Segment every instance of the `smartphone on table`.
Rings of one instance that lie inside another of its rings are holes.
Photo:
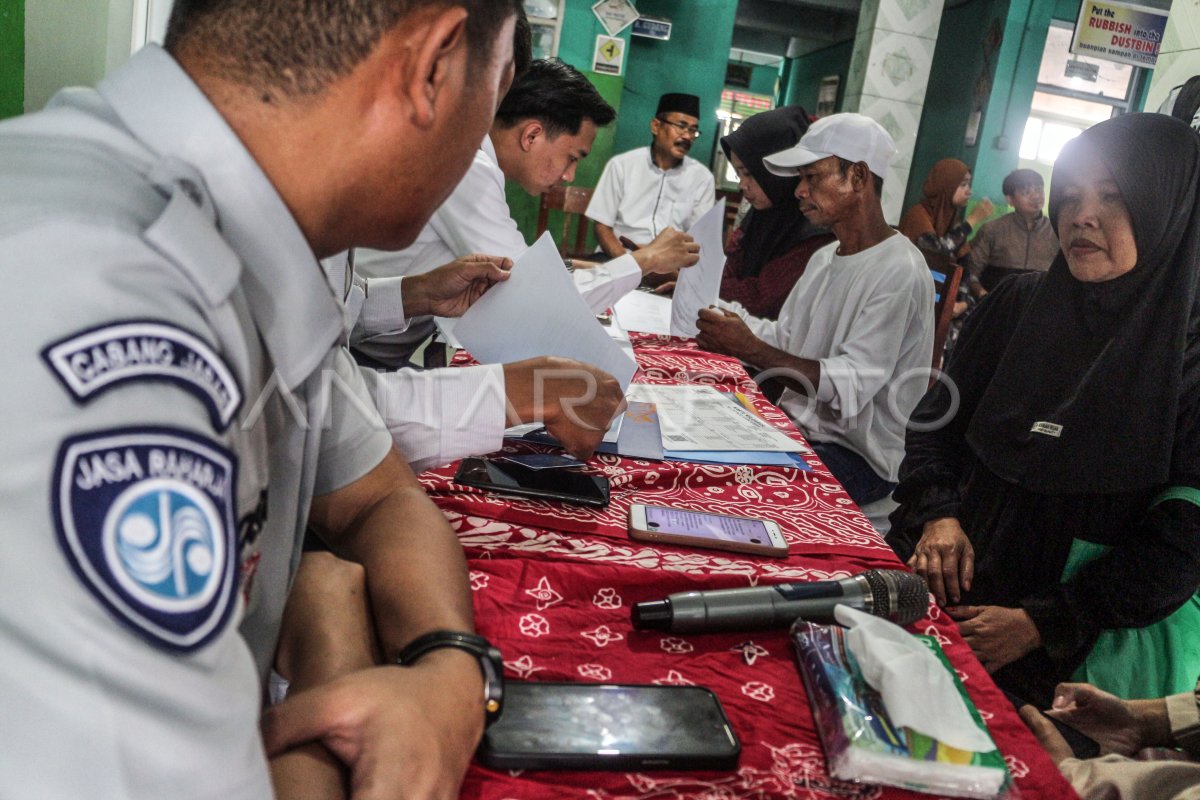
[[[602,507],[609,503],[610,484],[606,477],[575,469],[539,469],[505,460],[473,457],[464,459],[454,478],[456,483],[497,492]]]
[[[718,514],[652,505],[633,504],[630,509],[629,532],[631,538],[649,542],[703,547],[757,555],[784,557],[788,556],[788,546],[777,523],[765,519]]]
[[[486,730],[478,751],[480,762],[495,769],[561,769],[584,770],[684,769],[729,770],[736,767],[742,748],[715,694],[707,688],[692,686],[527,682],[505,681],[505,704],[500,718]]]

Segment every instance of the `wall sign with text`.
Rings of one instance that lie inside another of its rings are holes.
[[[1070,49],[1074,54],[1150,68],[1155,66],[1167,20],[1167,11],[1122,2],[1083,0]]]

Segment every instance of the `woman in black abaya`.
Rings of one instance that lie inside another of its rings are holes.
[[[1054,168],[1049,209],[1063,249],[1047,274],[1014,278],[989,295],[966,325],[947,371],[948,380],[932,388],[912,416],[888,542],[928,583],[998,684],[1029,701],[1048,705],[1058,680],[1084,680],[1126,698],[1159,697],[1194,688],[1200,668],[1200,482],[1200,311],[1197,307],[1200,272],[1200,138],[1184,124],[1164,115],[1134,114],[1099,123],[1068,144]]]
[[[753,316],[776,319],[785,300],[815,251],[836,239],[828,230],[811,225],[800,212],[794,194],[799,178],[774,175],[766,169],[762,158],[793,147],[810,125],[806,113],[801,107],[787,106],[755,115],[745,120],[737,130],[719,141],[738,175],[740,189],[752,208],[731,236],[726,248],[727,259],[720,289],[721,299],[741,303]]]

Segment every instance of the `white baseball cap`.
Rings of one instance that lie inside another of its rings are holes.
[[[875,120],[857,113],[837,113],[814,122],[799,141],[790,148],[765,157],[764,164],[771,173],[782,176],[793,176],[799,174],[799,168],[832,156],[836,156],[855,163],[865,162],[872,173],[880,177],[885,177],[889,165],[897,152],[894,142],[886,130]]]

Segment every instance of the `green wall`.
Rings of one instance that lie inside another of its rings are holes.
[[[976,195],[1003,201],[999,189],[1004,176],[1016,168],[1021,137],[1028,114],[1049,22],[1056,8],[1056,0],[973,0],[955,8],[947,8],[942,18],[905,200],[905,208],[919,200],[922,184],[933,164],[943,157],[960,158],[972,168]],[[983,110],[975,144],[969,147],[964,143],[968,120],[978,97]],[[985,57],[984,39],[997,31],[1001,42]]]
[[[22,114],[24,105],[25,59],[25,35],[24,0],[0,0],[0,118]]]
[[[816,109],[821,78],[831,75],[840,76],[838,100],[835,108],[840,109],[845,87],[845,83],[853,49],[854,42],[852,40],[819,50],[791,60],[787,70],[787,83],[782,87],[780,105],[799,105],[811,114],[815,113]]]
[[[777,98],[777,89],[779,88],[780,70],[779,66],[756,65],[752,68],[750,86],[740,90],[756,94],[769,96],[773,98]],[[738,90],[734,87],[729,88]]]

